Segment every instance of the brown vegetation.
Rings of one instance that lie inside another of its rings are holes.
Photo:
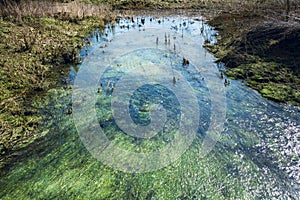
[[[63,2],[47,1],[46,0],[42,1],[24,1],[16,2],[7,0],[3,0],[2,5],[0,9],[0,16],[7,16],[12,15],[18,18],[25,16],[35,16],[40,17],[44,16],[51,17],[74,18],[79,18],[79,19],[87,17],[93,17],[102,18],[107,17],[110,12],[110,6],[102,4],[96,3],[98,4],[84,3],[77,0],[64,3]]]

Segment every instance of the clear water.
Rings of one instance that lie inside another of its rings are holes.
[[[93,45],[82,50],[83,63],[79,68],[71,67],[70,81],[74,88],[78,88],[78,77],[82,76],[82,80],[92,80],[93,84],[86,91],[91,92],[97,122],[105,133],[108,140],[113,141],[115,146],[136,153],[147,153],[161,149],[170,144],[177,136],[183,114],[182,108],[186,108],[190,116],[199,116],[193,120],[197,125],[196,134],[190,146],[182,151],[182,155],[163,166],[149,165],[156,169],[145,173],[133,173],[130,169],[137,170],[150,168],[137,168],[136,164],[128,168],[122,168],[120,158],[109,157],[115,162],[110,163],[106,160],[99,161],[88,151],[83,136],[77,133],[82,129],[94,130],[90,125],[91,113],[86,111],[84,115],[75,116],[76,106],[84,104],[84,101],[74,101],[74,91],[66,89],[51,90],[45,100],[47,106],[41,110],[46,117],[43,132],[48,133],[37,145],[34,151],[10,169],[0,181],[0,199],[7,199],[142,199],[300,199],[300,108],[274,103],[260,97],[257,93],[246,87],[239,81],[231,80],[230,86],[224,87],[224,79],[219,78],[219,69],[223,70],[221,64],[216,64],[214,58],[202,46],[207,39],[212,43],[216,42],[216,32],[204,22],[201,17],[180,17],[176,16],[160,18],[146,17],[143,25],[141,17],[132,19],[122,19],[113,26],[109,24],[103,32],[97,31],[89,38]],[[128,108],[121,106],[117,107],[121,117],[128,112],[131,120],[141,129],[153,123],[150,111],[155,106],[165,111],[163,129],[157,134],[150,137],[136,137],[126,130],[128,121],[117,120],[118,115],[112,111],[114,99],[119,87],[129,88],[145,80],[145,74],[149,74],[153,77],[148,84],[140,84],[130,97],[124,95],[118,98],[118,102],[128,102]],[[204,156],[202,146],[211,126],[215,128],[222,118],[225,110],[224,121],[221,127],[222,131],[218,136],[218,140],[209,153]],[[183,101],[189,106],[185,107],[180,106],[181,99],[189,95],[190,90],[198,101]],[[122,79],[125,75],[135,73],[134,85],[129,79]],[[217,109],[219,117],[210,117],[216,113],[216,105],[222,105],[225,109]],[[183,58],[189,58],[189,65],[183,66]],[[91,69],[104,70],[100,73],[96,70],[93,75]],[[69,112],[73,108],[73,115]],[[185,80],[189,85],[184,85]],[[222,97],[223,91],[226,96]]]

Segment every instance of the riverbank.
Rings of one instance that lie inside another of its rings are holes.
[[[45,117],[39,112],[46,104],[44,97],[50,95],[48,91],[54,88],[66,87],[68,83],[67,79],[71,64],[75,65],[80,62],[79,50],[91,44],[86,38],[97,29],[104,29],[105,20],[110,20],[113,15],[109,14],[110,8],[104,6],[100,7],[103,12],[95,16],[82,16],[68,15],[58,10],[53,10],[40,16],[38,14],[38,10],[29,6],[25,9],[17,12],[18,8],[16,4],[6,10],[1,9],[0,26],[0,90],[1,94],[0,101],[0,168],[21,156],[29,145],[45,135],[40,129]],[[47,7],[47,4],[40,4],[40,9]],[[34,9],[34,13],[29,11]]]
[[[262,96],[274,101],[287,103],[300,106],[300,23],[294,18],[288,19],[277,10],[278,14],[274,16],[275,12],[266,14],[262,13],[248,12],[228,14],[224,13],[212,19],[209,23],[217,29],[221,36],[216,45],[207,47],[221,62],[225,63],[226,73],[229,78],[242,80],[248,86],[258,91]],[[295,11],[295,17],[299,12],[299,8]]]

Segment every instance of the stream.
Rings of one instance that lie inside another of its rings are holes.
[[[202,16],[169,16],[163,17],[141,16],[132,18],[122,18],[111,24],[107,24],[105,30],[96,30],[86,40],[87,46],[80,52],[82,64],[70,67],[69,81],[71,89],[52,89],[44,99],[47,106],[40,111],[45,117],[42,134],[45,135],[27,158],[14,165],[0,181],[0,199],[167,199],[299,199],[300,193],[300,108],[288,105],[275,103],[263,98],[256,92],[245,86],[243,82],[229,79],[222,73],[226,70],[202,45],[217,43],[218,33],[206,23]]]

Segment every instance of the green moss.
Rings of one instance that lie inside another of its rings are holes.
[[[289,101],[292,96],[292,88],[288,86],[281,84],[270,83],[263,86],[262,90],[260,90],[260,92],[262,95],[264,97],[272,99],[276,101],[285,102]]]
[[[229,127],[231,134],[222,134],[221,143],[217,144],[212,152],[203,158],[200,151],[202,138],[197,137],[192,145],[182,156],[179,160],[160,170],[153,172],[137,174],[130,174],[116,171],[93,158],[83,145],[77,133],[72,116],[63,113],[70,103],[70,96],[72,91],[65,89],[51,89],[46,96],[37,96],[34,104],[37,108],[46,106],[44,111],[49,115],[44,119],[43,136],[38,145],[34,146],[34,151],[27,155],[25,160],[21,160],[11,168],[9,173],[1,177],[0,182],[3,186],[0,191],[1,199],[43,199],[48,198],[73,199],[182,199],[186,198],[221,199],[253,199],[253,191],[260,191],[261,181],[260,177],[264,177],[251,155],[237,154],[235,150],[253,147],[260,141],[256,133],[244,131],[243,127],[235,126]],[[136,144],[131,137],[119,133],[113,129],[107,129],[106,135],[115,134],[114,143],[124,150],[136,151],[136,149],[132,143]],[[110,120],[111,113],[104,108],[109,108],[111,98],[100,94],[97,101],[102,109],[97,110],[98,116]],[[146,141],[137,145],[147,151],[158,148],[161,144],[156,142]]]
[[[245,79],[245,74],[246,74],[244,69],[242,68],[234,68],[226,71],[226,75],[230,78],[235,79]]]
[[[277,63],[271,62],[256,61],[256,63],[244,65],[242,65],[236,68],[229,69],[225,72],[230,78],[246,80],[248,86],[259,91],[262,95],[264,97],[275,101],[292,103],[296,105],[300,105],[297,102],[299,98],[297,95],[298,93],[298,88],[297,86],[300,82],[298,77],[294,75],[291,71]]]

